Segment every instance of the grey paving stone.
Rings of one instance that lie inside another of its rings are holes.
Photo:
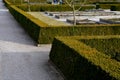
[[[50,44],[46,45],[42,45],[39,47],[35,46],[35,43],[27,34],[15,20],[13,17],[5,7],[1,0],[0,1],[0,80],[63,80],[62,76],[59,74],[53,66],[53,65],[49,63],[49,54],[51,47],[51,45]]]

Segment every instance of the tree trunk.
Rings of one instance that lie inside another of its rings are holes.
[[[76,14],[74,4],[73,7],[73,25],[76,25]]]
[[[28,0],[28,11],[30,12],[31,11],[30,8],[30,1]]]

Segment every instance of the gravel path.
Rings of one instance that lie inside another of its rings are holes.
[[[63,80],[61,76],[60,75],[49,62],[49,53],[51,46],[52,45],[41,45],[40,47],[36,47],[35,44],[35,43],[27,34],[15,20],[11,15],[4,5],[1,0],[0,1],[0,80]]]
[[[62,22],[64,21],[59,21],[55,19],[57,18],[54,18],[50,16],[50,18],[47,14],[46,16],[43,12],[27,12],[30,14],[36,18],[37,18],[42,21],[48,24],[48,25],[57,26],[68,26],[71,25],[65,22],[67,21]]]

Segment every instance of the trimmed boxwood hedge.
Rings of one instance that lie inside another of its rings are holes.
[[[111,9],[111,6],[115,6],[117,11],[120,11],[120,4],[100,4],[100,8],[105,9]]]
[[[41,21],[40,21],[29,14],[28,14],[22,10],[12,5],[6,0],[3,1],[5,1],[5,5],[9,8],[9,10],[11,13],[15,18],[23,27],[35,41],[38,42],[40,29],[40,26],[45,27],[43,26],[48,26],[48,25]]]
[[[88,39],[86,40],[91,39],[107,39],[116,38],[120,39],[120,36],[87,36],[82,36],[80,37],[56,37],[53,42],[51,51],[50,52],[50,60],[58,67],[65,77],[66,80],[120,80],[120,62],[116,61],[117,60],[112,59],[107,55],[103,53],[98,51],[97,49],[93,48],[92,48],[79,40]],[[96,44],[96,46],[100,46],[98,45]]]
[[[72,11],[72,8],[67,5],[58,5],[44,4],[39,5],[41,4],[37,5],[31,5],[30,9],[32,10],[30,11]],[[28,5],[18,5],[17,7],[25,11],[28,11],[27,6]],[[90,9],[94,9],[96,7],[94,6],[90,6],[92,5],[88,6],[84,6],[80,9],[83,10]],[[74,6],[78,9],[80,7],[78,6]]]
[[[4,2],[6,7],[9,8],[11,6],[9,5],[13,5],[7,0],[3,0],[3,2]]]
[[[96,4],[99,5],[100,8],[105,9],[109,9],[113,10],[111,9],[113,5],[115,8],[115,10],[120,11],[120,7],[119,9],[120,5],[120,2],[96,2],[92,4]]]
[[[120,33],[120,24],[100,25],[87,25],[71,26],[51,26],[41,21],[36,18],[35,18],[29,14],[28,14],[24,11],[12,5],[7,4],[7,2],[6,3],[6,5],[9,5],[9,9],[11,13],[16,19],[23,27],[30,35],[34,40],[40,44],[45,44],[52,43],[53,40],[55,36],[70,36],[77,35],[75,36],[82,35],[119,35]],[[4,0],[6,1],[7,1],[7,0]]]
[[[116,1],[107,2],[109,1],[104,2],[100,1],[102,2],[94,2],[93,4],[99,3],[100,4],[120,4],[120,2],[114,2]]]
[[[82,41],[82,39],[79,41],[83,42],[88,45],[92,47],[93,48],[95,48],[99,51],[108,55],[112,58],[117,60],[117,58],[116,58],[119,53],[120,55],[120,38],[111,38],[109,39],[83,39]],[[119,58],[119,60],[120,60],[120,59]]]
[[[41,30],[39,36],[39,43],[51,43],[53,40],[55,36],[71,36],[75,35],[73,36],[86,35],[119,35],[120,33],[120,25],[107,25],[109,26],[105,25],[88,25],[90,26],[86,25],[82,25],[80,26],[73,26],[75,27],[71,26],[64,26],[54,27],[50,26],[52,27],[47,27],[41,28]]]
[[[21,4],[22,3],[23,4],[28,2],[24,0],[8,0],[10,3],[15,4]],[[46,0],[28,0],[32,3],[37,3],[35,2],[42,3],[46,3],[48,1]]]
[[[96,5],[100,7],[99,8],[105,9],[109,9],[112,10],[112,6],[114,6],[116,11],[120,11],[120,7],[119,9],[120,5],[120,3],[115,3],[111,4],[105,3],[107,4],[103,3],[104,4],[100,3]]]
[[[110,2],[106,1],[108,2],[97,2],[95,3],[104,4],[120,4],[120,2],[112,2],[114,1]]]

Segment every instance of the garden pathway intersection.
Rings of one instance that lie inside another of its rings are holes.
[[[35,43],[27,34],[16,21],[10,13],[8,9],[4,6],[4,3],[0,0],[0,80],[63,80],[61,76],[60,75],[49,62],[49,54],[51,46],[52,45],[41,45],[40,47],[36,47],[35,44]]]

